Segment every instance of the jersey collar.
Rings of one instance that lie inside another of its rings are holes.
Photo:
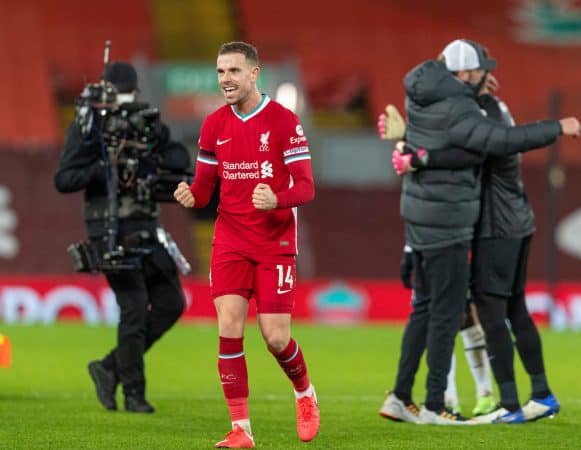
[[[249,113],[245,115],[238,113],[233,105],[231,105],[231,109],[235,116],[236,116],[241,120],[245,122],[252,118],[258,114],[266,107],[270,100],[269,96],[265,94],[262,94],[262,101],[258,104],[256,108]]]

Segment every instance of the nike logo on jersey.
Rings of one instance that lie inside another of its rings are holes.
[[[219,146],[224,144],[232,140],[232,138],[227,138],[229,139],[225,139],[223,140],[217,139],[216,144]]]
[[[284,290],[281,290],[279,287],[277,290],[277,294],[284,294],[289,292],[293,289]]]

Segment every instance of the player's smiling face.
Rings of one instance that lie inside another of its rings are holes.
[[[242,106],[246,103],[253,92],[256,91],[256,82],[260,68],[250,63],[242,53],[228,53],[217,56],[217,72],[219,84],[225,99],[228,104]]]

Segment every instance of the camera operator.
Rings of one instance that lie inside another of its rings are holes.
[[[101,84],[88,85],[81,97],[75,120],[69,127],[59,167],[54,179],[56,188],[61,194],[84,190],[84,214],[89,240],[88,248],[93,248],[100,264],[81,271],[103,271],[121,309],[117,333],[117,346],[103,358],[89,363],[88,369],[95,386],[98,399],[107,410],[117,410],[116,389],[119,382],[123,387],[125,411],[151,413],[155,410],[145,397],[144,353],[177,321],[184,309],[185,302],[175,263],[163,243],[167,235],[159,236],[159,201],[172,201],[171,191],[167,199],[152,195],[143,195],[142,182],[160,173],[167,173],[185,179],[192,164],[187,149],[181,144],[170,140],[168,128],[160,122],[158,110],[144,109],[149,105],[136,102],[137,86],[137,74],[131,63],[115,62],[106,66]],[[147,137],[141,140],[144,145],[133,145],[125,141],[130,123],[142,127]],[[112,99],[105,106],[97,101],[89,88],[98,89],[112,86]],[[147,119],[148,110],[157,114],[145,128],[142,119]],[[112,173],[119,176],[117,189],[112,188]],[[116,115],[123,110],[138,112],[135,116]],[[121,257],[110,250],[112,240]],[[122,156],[132,151],[134,156],[127,158]],[[109,149],[115,157],[107,157]],[[110,111],[110,121],[105,121]]]

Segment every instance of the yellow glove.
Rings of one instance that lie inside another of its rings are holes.
[[[396,107],[392,104],[388,104],[385,109],[385,113],[380,114],[378,118],[377,127],[378,133],[381,139],[386,140],[390,140],[403,139],[405,132],[405,122]]]

